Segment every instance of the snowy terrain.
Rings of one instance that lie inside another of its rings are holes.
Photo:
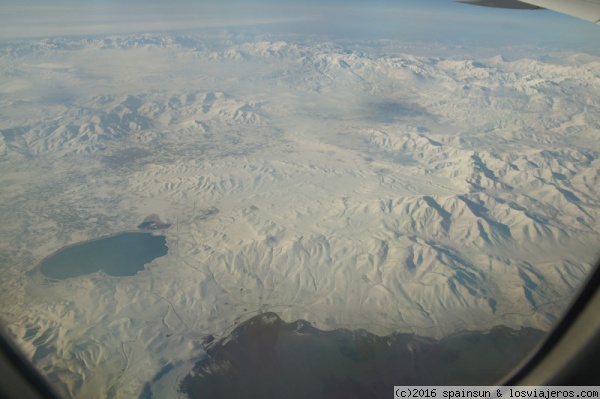
[[[66,394],[76,397],[135,397],[163,367],[174,364],[171,389],[192,367],[208,336],[224,337],[240,322],[262,312],[275,312],[288,322],[303,318],[319,329],[362,328],[380,335],[404,331],[437,338],[462,330],[487,330],[495,326],[550,328],[594,264],[600,244],[600,58],[572,51],[531,57],[477,56],[476,52],[440,57],[419,55],[404,44],[388,41],[346,43],[222,35],[196,37],[164,34],[17,41],[0,43],[0,257],[0,317],[30,358]],[[99,273],[61,281],[46,280],[35,268],[43,258],[70,244],[132,230],[152,213],[171,225],[165,232],[170,252],[133,277],[112,277]]]

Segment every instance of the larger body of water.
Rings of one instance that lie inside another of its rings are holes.
[[[63,279],[72,278],[101,271],[112,276],[132,276],[144,269],[144,265],[159,257],[166,255],[168,251],[165,237],[160,235],[155,236],[149,233],[128,232],[105,238],[89,241],[63,248],[44,260],[40,265],[40,270],[43,275],[55,279]]]
[[[438,341],[409,334],[394,334],[382,338],[363,330],[346,330],[322,331],[303,320],[285,324],[275,313],[266,313],[255,317],[238,326],[229,337],[214,343],[207,350],[207,356],[198,362],[180,384],[179,390],[191,398],[227,399],[231,398],[260,399],[264,398],[315,399],[340,399],[393,398],[393,386],[468,385],[496,385],[535,348],[544,336],[544,332],[530,328],[515,330],[505,327],[496,327],[488,332],[463,332],[449,336]]]

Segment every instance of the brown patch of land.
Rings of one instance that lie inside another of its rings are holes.
[[[172,224],[162,222],[159,216],[155,214],[151,214],[145,218],[143,222],[136,227],[142,230],[161,230],[169,228]]]

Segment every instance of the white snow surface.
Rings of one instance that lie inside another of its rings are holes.
[[[225,337],[240,321],[269,310],[289,321],[304,319],[321,329],[362,328],[381,335],[404,331],[437,338],[462,330],[487,330],[495,326],[551,328],[595,263],[600,243],[600,58],[571,52],[511,60],[502,56],[482,58],[467,53],[452,57],[412,55],[394,41],[352,44],[231,37],[204,37],[148,34],[85,39],[63,38],[8,42],[0,44],[0,257],[1,320],[26,353],[66,396],[79,397],[136,397],[163,367],[177,364],[162,395],[174,396],[178,379],[204,351],[202,343],[206,336]],[[100,273],[59,281],[46,280],[35,268],[43,258],[70,244],[132,230],[149,214],[156,214],[173,226],[165,232],[170,252],[133,277],[113,277]]]

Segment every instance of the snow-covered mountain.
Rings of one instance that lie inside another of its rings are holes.
[[[102,38],[62,38],[4,43],[0,48],[0,210],[3,221],[0,231],[2,321],[38,366],[71,397],[134,396],[168,363],[178,376],[190,371],[208,336],[224,337],[240,322],[262,312],[275,312],[288,322],[303,319],[322,329],[361,328],[380,335],[403,331],[439,338],[461,330],[488,330],[495,326],[548,328],[558,319],[596,260],[600,241],[600,78],[600,59],[587,54],[553,54],[554,59],[460,56],[449,58],[407,54],[403,43],[345,45],[334,42],[314,42],[257,38],[133,35]],[[152,213],[173,226],[165,232],[170,252],[133,277],[112,277],[99,273],[61,281],[46,280],[35,268],[43,258],[65,246],[134,228]]]

